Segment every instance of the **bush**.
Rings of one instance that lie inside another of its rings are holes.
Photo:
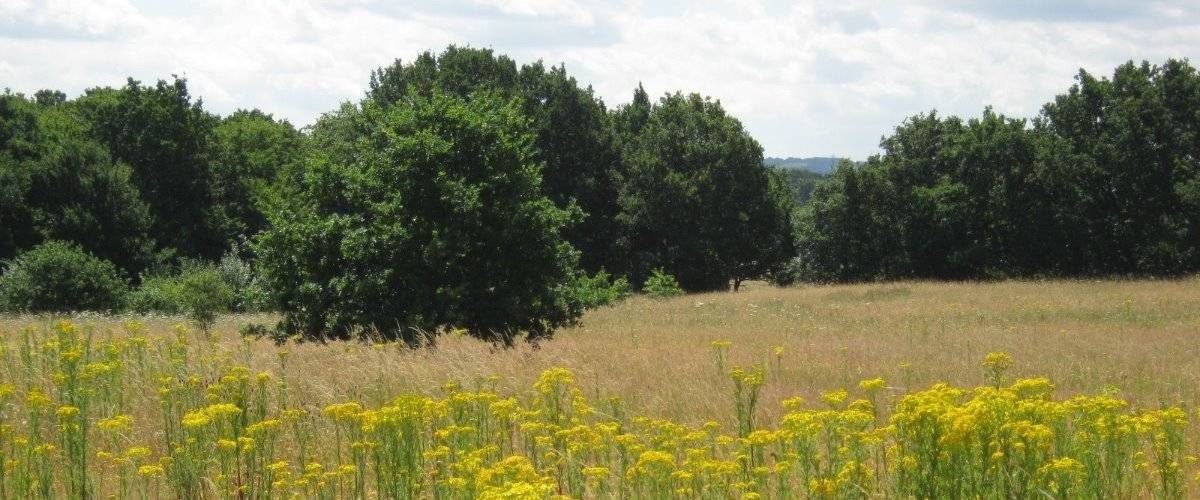
[[[216,265],[190,263],[185,265],[178,275],[170,276],[153,276],[144,278],[141,287],[130,295],[129,305],[132,310],[141,313],[155,312],[169,314],[185,314],[206,331],[215,320],[217,314],[230,311],[236,299],[235,289],[224,280]]]
[[[793,285],[799,282],[809,281],[811,278],[807,270],[801,257],[794,257],[777,269],[767,275],[768,281],[774,285],[784,287]]]
[[[184,269],[179,278],[179,299],[185,313],[206,332],[215,320],[217,314],[227,312],[231,309],[235,299],[234,289],[225,282],[215,266],[201,266],[190,269]]]
[[[143,276],[139,287],[128,294],[127,305],[128,309],[139,314],[155,313],[170,314],[179,314],[183,311],[178,300],[177,281],[174,275],[151,275]]]
[[[234,299],[230,309],[237,312],[259,312],[269,310],[271,306],[270,294],[258,273],[249,262],[239,256],[236,246],[222,257],[217,266],[217,271],[234,292]]]
[[[48,241],[21,254],[8,263],[7,267],[0,279],[0,309],[22,312],[65,312],[86,310],[97,311],[114,311],[120,309],[128,292],[128,283],[111,262],[96,257],[73,244],[60,241]]]
[[[684,295],[684,291],[674,276],[665,272],[662,268],[655,268],[645,282],[642,288],[642,292],[652,297],[659,298],[664,298]]]
[[[576,278],[573,284],[575,299],[582,309],[588,309],[612,304],[627,298],[631,292],[627,278],[619,277],[613,280],[607,272],[600,270],[591,276],[581,273]]]

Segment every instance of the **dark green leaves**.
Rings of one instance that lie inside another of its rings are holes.
[[[285,313],[282,331],[320,339],[378,335],[415,342],[447,328],[465,328],[477,337],[508,343],[520,334],[536,339],[573,320],[578,313],[567,292],[577,254],[560,234],[573,216],[542,195],[540,170],[528,121],[516,106],[491,93],[474,93],[465,99],[435,90],[429,97],[414,96],[402,105],[380,107],[371,102],[332,116],[317,127],[316,143],[352,142],[335,147],[338,159],[319,154],[310,163],[292,200],[269,215],[272,227],[257,240],[260,263]],[[332,136],[322,136],[322,131],[339,131]]]
[[[856,280],[886,278],[995,278],[1009,276],[1163,275],[1195,271],[1200,265],[1200,214],[1196,209],[1196,181],[1200,174],[1200,77],[1186,62],[1170,61],[1161,66],[1127,64],[1117,68],[1111,80],[1080,72],[1077,83],[1047,106],[1033,126],[986,110],[980,118],[966,121],[929,114],[912,117],[881,143],[884,151],[860,168],[848,166],[837,171],[830,182],[816,190],[812,201],[801,213],[799,232],[801,247],[800,266],[812,280]]]
[[[650,109],[643,124],[638,117],[638,102],[617,112],[617,122],[637,127],[619,132],[624,146],[622,168],[617,178],[620,191],[618,221],[623,227],[623,237],[629,256],[629,274],[638,283],[650,275],[651,269],[662,268],[674,275],[685,290],[693,291],[725,289],[733,282],[765,275],[791,257],[793,244],[790,227],[791,199],[781,180],[763,165],[762,149],[735,118],[728,116],[718,102],[693,94],[686,96],[677,93],[665,96]]]

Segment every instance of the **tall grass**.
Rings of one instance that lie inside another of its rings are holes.
[[[395,344],[276,345],[233,338],[227,323],[210,336],[158,320],[130,321],[91,317],[62,322],[18,317],[5,322],[0,390],[0,497],[364,497],[761,497],[951,496],[1084,498],[1146,496],[1177,498],[1196,494],[1192,387],[1174,386],[1195,376],[1182,331],[1196,332],[1195,297],[1182,282],[959,285],[905,284],[906,294],[876,292],[880,287],[768,289],[631,303],[590,314],[582,327],[536,349],[494,351],[465,339],[448,338],[426,351]],[[1122,365],[1150,352],[1178,366],[1143,367],[1161,379],[1085,380],[1059,377],[1084,364],[1055,365],[1076,354],[1078,337],[1107,337],[1111,357],[1097,357],[1087,371]],[[946,333],[925,347],[908,338],[940,322]],[[1034,347],[1023,345],[1035,332],[1068,324],[1073,331],[1049,336]],[[834,330],[824,334],[795,332],[821,325]],[[908,324],[908,333],[888,330],[894,324]],[[809,372],[842,363],[816,378]],[[1072,303],[1056,292],[1076,292]]]

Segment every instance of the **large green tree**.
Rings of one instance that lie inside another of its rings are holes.
[[[306,138],[287,121],[275,119],[270,115],[257,110],[240,110],[222,119],[213,129],[211,163],[212,178],[213,212],[216,219],[215,224],[223,230],[225,239],[229,244],[246,242],[254,235],[266,228],[266,219],[260,207],[260,199],[278,178],[297,174],[303,159]]]
[[[791,256],[792,244],[789,217],[791,203],[784,187],[763,164],[762,149],[737,120],[726,113],[719,102],[696,95],[666,94],[650,111],[642,124],[633,116],[637,104],[622,110],[639,129],[623,131],[623,166],[618,178],[620,211],[618,221],[623,225],[631,257],[631,277],[638,283],[659,266],[676,276],[683,288],[692,291],[727,289],[730,283],[768,272]]]
[[[633,141],[645,126],[648,121],[653,105],[648,94],[640,82],[635,89],[631,102],[619,106],[612,111],[611,118],[615,137],[621,149]]]
[[[28,197],[33,227],[38,231],[40,240],[55,239],[76,242],[92,253],[115,264],[123,270],[134,275],[153,263],[153,241],[149,234],[151,215],[130,178],[130,170],[126,165],[112,162],[102,147],[95,143],[79,140],[66,140],[47,146],[47,151],[32,174]]]
[[[1082,250],[1081,273],[1174,273],[1197,269],[1200,264],[1200,119],[1200,75],[1185,61],[1171,60],[1161,66],[1129,62],[1117,68],[1111,78],[1098,78],[1081,70],[1073,87],[1044,107],[1041,128],[1061,138],[1071,161],[1069,173],[1074,179],[1073,210],[1080,214],[1074,241]]]
[[[536,137],[518,103],[478,91],[465,98],[437,90],[403,97],[403,104],[381,107],[371,100],[326,116],[314,129],[314,144],[337,147],[316,148],[290,195],[273,198],[278,205],[268,212],[271,225],[256,241],[260,264],[284,314],[279,330],[318,339],[338,339],[372,334],[419,343],[424,335],[460,327],[480,338],[509,343],[522,334],[532,339],[550,335],[555,328],[573,321],[579,313],[567,290],[578,255],[560,235],[575,215],[556,206],[542,191],[541,164],[535,148]]]
[[[787,178],[778,170],[766,168],[767,186],[764,193],[754,193],[746,199],[738,200],[742,204],[734,209],[739,211],[738,221],[744,224],[744,230],[750,237],[735,243],[727,260],[733,282],[733,287],[736,292],[743,281],[768,276],[778,271],[782,265],[794,256],[796,252],[793,228],[793,216],[795,205]]]
[[[36,232],[32,225],[31,216],[28,209],[28,193],[32,168],[30,164],[40,156],[38,150],[41,139],[41,130],[38,124],[38,114],[36,106],[20,95],[7,92],[0,96],[0,259],[10,259],[20,250],[36,244]]]
[[[875,201],[884,201],[890,191],[879,181],[882,177],[878,169],[856,167],[848,161],[842,161],[834,170],[829,180],[816,186],[811,201],[799,209],[796,220],[796,233],[799,267],[795,270],[800,275],[790,278],[811,281],[851,281],[880,277],[889,266],[903,265],[907,258],[897,241],[899,234],[882,221],[879,213],[871,209]],[[871,165],[875,159],[866,164]]]
[[[89,137],[85,121],[61,100],[44,98],[34,102],[12,94],[0,97],[0,116],[18,120],[21,124],[7,129],[12,136],[0,145],[0,177],[6,180],[0,188],[0,243],[0,258],[9,258],[46,240],[74,241],[91,253],[115,263],[128,273],[135,274],[152,262],[153,242],[149,234],[150,212],[132,181],[129,166],[112,161],[104,148]],[[43,96],[59,93],[39,92]]]
[[[485,49],[451,46],[440,54],[423,53],[410,63],[400,61],[372,73],[368,98],[382,107],[401,104],[415,96],[427,96],[437,90],[465,97],[475,91],[488,90],[507,98],[517,98],[521,110],[529,119],[535,134],[536,153],[544,165],[542,188],[549,198],[560,206],[577,204],[585,214],[584,220],[567,230],[566,236],[581,252],[581,264],[584,269],[594,271],[604,268],[620,270],[622,258],[617,252],[618,229],[614,222],[616,211],[616,187],[611,175],[619,162],[605,106],[589,87],[583,87],[560,66],[547,68],[540,62],[518,66],[512,59]]]
[[[91,89],[74,102],[92,126],[92,134],[107,147],[111,157],[130,166],[133,180],[150,209],[153,217],[153,236],[161,246],[183,257],[216,258],[225,250],[225,241],[213,213],[212,176],[210,167],[212,132],[218,118],[203,110],[201,101],[192,101],[185,80],[177,78],[170,82],[160,80],[154,85],[144,85],[131,79],[121,89],[103,88]]]
[[[986,109],[980,117],[965,122],[955,117],[943,118],[934,113],[920,114],[907,120],[880,143],[884,153],[872,157],[860,167],[845,162],[836,169],[830,181],[814,190],[813,199],[800,213],[799,231],[800,255],[813,280],[856,280],[909,277],[958,279],[1056,272],[1052,246],[1062,241],[1062,223],[1054,217],[1058,211],[1050,197],[1059,180],[1043,148],[1051,145],[1021,120],[1008,118]]]

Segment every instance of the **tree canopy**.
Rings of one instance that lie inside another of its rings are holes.
[[[257,108],[223,116],[208,111],[182,78],[93,88],[74,98],[56,90],[0,94],[0,261],[7,270],[25,261],[19,286],[69,276],[55,267],[102,270],[93,281],[115,290],[149,281],[161,284],[187,268],[212,270],[229,262],[235,290],[261,305],[269,294],[284,317],[283,331],[320,339],[352,338],[368,333],[420,342],[422,335],[462,328],[479,337],[507,343],[519,337],[542,338],[578,317],[581,308],[624,296],[630,284],[676,284],[688,291],[735,289],[745,280],[769,277],[773,282],[1133,275],[1169,276],[1200,271],[1200,76],[1187,60],[1122,64],[1108,77],[1082,72],[1034,118],[1009,117],[986,108],[978,116],[961,118],[930,111],[905,118],[880,144],[880,152],[863,162],[841,161],[828,176],[765,166],[762,147],[720,101],[694,93],[670,92],[655,99],[638,83],[630,102],[610,107],[560,65],[521,63],[487,49],[452,46],[372,71],[361,101],[345,103],[302,130]]]
[[[299,170],[305,154],[305,137],[285,120],[276,120],[270,115],[257,110],[240,110],[222,119],[214,126],[212,140],[211,183],[214,224],[222,229],[225,244],[246,242],[268,226],[258,199],[264,196],[278,177],[293,175]]]
[[[480,338],[510,343],[520,334],[537,339],[578,317],[566,287],[574,272],[577,253],[560,235],[576,214],[556,206],[541,190],[541,164],[535,151],[535,134],[515,103],[481,90],[465,98],[435,90],[427,95],[410,95],[403,106],[381,107],[369,100],[326,117],[316,132],[353,130],[355,134],[316,138],[316,143],[347,141],[335,156],[316,151],[307,162],[299,189],[267,214],[271,225],[258,240],[259,263],[285,314],[282,329],[322,340],[376,335],[419,343],[425,335],[459,327]]]
[[[576,204],[583,210],[584,220],[567,229],[567,237],[582,253],[582,266],[589,271],[618,267],[621,258],[614,245],[619,232],[614,222],[617,188],[611,176],[619,161],[613,142],[605,106],[590,88],[582,88],[574,78],[568,75],[564,66],[546,68],[540,61],[518,67],[512,59],[485,49],[451,46],[437,56],[427,51],[408,64],[398,61],[371,74],[368,98],[380,106],[391,106],[416,96],[427,96],[437,89],[463,97],[480,90],[492,91],[505,98],[515,98],[518,106],[530,121],[535,135],[535,152],[542,164],[543,190],[550,199],[561,206]]]
[[[151,264],[155,244],[150,233],[151,211],[143,201],[127,165],[113,161],[105,148],[88,136],[86,127],[74,110],[55,100],[38,103],[14,94],[0,95],[0,120],[5,122],[6,137],[0,137],[0,245],[0,259],[10,258],[47,240],[62,240],[84,245],[92,254],[116,263],[121,268],[135,273]]]
[[[793,245],[789,222],[791,199],[782,181],[763,165],[762,149],[736,119],[727,115],[719,102],[693,94],[666,94],[649,110],[643,125],[636,114],[642,111],[640,101],[620,111],[629,129],[620,131],[624,145],[622,167],[617,177],[620,188],[618,222],[627,228],[624,242],[631,257],[629,272],[635,282],[644,280],[657,267],[674,274],[683,288],[692,291],[725,289],[733,281],[764,275],[791,256]]]
[[[225,243],[212,213],[211,152],[212,130],[218,119],[203,110],[201,102],[192,100],[184,80],[176,79],[171,82],[160,80],[151,87],[130,79],[125,87],[92,89],[73,103],[86,118],[93,136],[106,147],[113,158],[130,166],[133,180],[152,213],[152,235],[162,246],[184,257],[217,258],[224,251]]]
[[[799,214],[798,230],[801,267],[809,280],[856,280],[918,277],[959,279],[1024,276],[1168,275],[1197,271],[1200,215],[1196,206],[1200,161],[1200,75],[1185,61],[1172,60],[1161,66],[1128,63],[1117,68],[1111,78],[1097,78],[1081,70],[1074,85],[1046,106],[1032,122],[1000,116],[987,108],[980,117],[968,120],[928,113],[911,117],[881,142],[882,152],[858,167],[846,163],[834,172],[831,181],[815,189],[812,200]]]

